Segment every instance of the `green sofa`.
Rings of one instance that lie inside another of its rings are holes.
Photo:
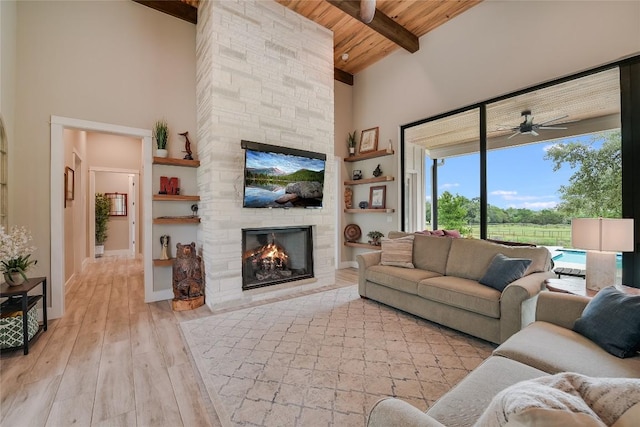
[[[619,358],[607,352],[593,342],[572,330],[574,322],[582,313],[589,299],[581,296],[544,291],[539,295],[536,313],[536,321],[511,337],[494,350],[493,354],[425,412],[399,399],[387,398],[378,401],[369,413],[368,427],[432,427],[455,426],[462,427],[474,425],[499,392],[519,382],[565,372],[572,372],[596,378],[640,379],[640,354],[627,358]],[[640,418],[636,415],[636,425],[640,425]]]
[[[415,233],[413,244],[413,269],[380,264],[382,251],[365,253],[357,256],[359,271],[359,293],[362,297],[374,300],[440,324],[498,344],[502,342],[534,320],[536,301],[539,292],[545,288],[544,281],[553,276],[550,252],[545,247],[512,247],[476,239],[437,237]],[[525,258],[533,260],[523,277],[511,283],[501,292],[478,282],[486,272],[494,257],[498,252],[510,258]],[[410,235],[402,232],[390,232],[389,239]]]

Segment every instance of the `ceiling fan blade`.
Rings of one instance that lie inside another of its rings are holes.
[[[559,120],[563,119],[569,116],[566,113],[565,115],[552,119],[546,121],[538,124],[538,126],[543,126],[546,124]]]
[[[547,126],[540,126],[536,129],[549,130],[565,130],[568,128],[566,127],[565,127]]]
[[[535,136],[539,136],[539,135],[535,130],[531,130],[531,135]]]
[[[508,139],[510,139],[522,133],[519,131],[517,131],[507,138]]]

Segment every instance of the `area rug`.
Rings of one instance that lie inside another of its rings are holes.
[[[493,345],[369,300],[360,299],[356,285],[211,316],[182,323],[181,327],[206,389],[223,425],[236,426],[364,426],[369,410],[378,399],[388,396],[396,396],[424,410],[490,355]]]

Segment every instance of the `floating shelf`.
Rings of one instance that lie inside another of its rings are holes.
[[[175,195],[161,194],[153,195],[153,201],[200,201],[200,196],[194,195]]]
[[[344,209],[344,212],[353,214],[360,213],[381,213],[379,214],[387,213],[391,213],[395,212],[395,209]]]
[[[153,265],[156,266],[172,266],[173,264],[174,258],[171,258],[167,260],[159,259],[153,259]]]
[[[159,217],[153,219],[153,224],[193,224],[200,223],[200,217]]]
[[[353,162],[368,159],[391,155],[395,152],[391,149],[387,149],[385,150],[381,150],[369,152],[348,157],[344,158],[344,162]]]
[[[374,245],[366,243],[350,242],[344,242],[344,245],[350,247],[363,248],[372,249],[376,249],[380,250],[382,246],[378,245]]]
[[[380,176],[382,177],[378,177],[356,180],[344,181],[344,185],[351,185],[368,184],[372,183],[385,182],[394,181],[395,178],[392,176]]]
[[[195,168],[200,166],[200,160],[190,160],[173,158],[169,158],[153,157],[153,164],[168,165],[176,166],[193,167]]]

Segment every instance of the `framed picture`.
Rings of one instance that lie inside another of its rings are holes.
[[[378,142],[378,137],[379,127],[368,129],[362,131],[359,149],[359,153],[365,153],[375,151],[377,150]]]
[[[386,186],[370,186],[369,209],[386,209]]]
[[[74,200],[74,170],[66,166],[65,171],[65,200]]]

